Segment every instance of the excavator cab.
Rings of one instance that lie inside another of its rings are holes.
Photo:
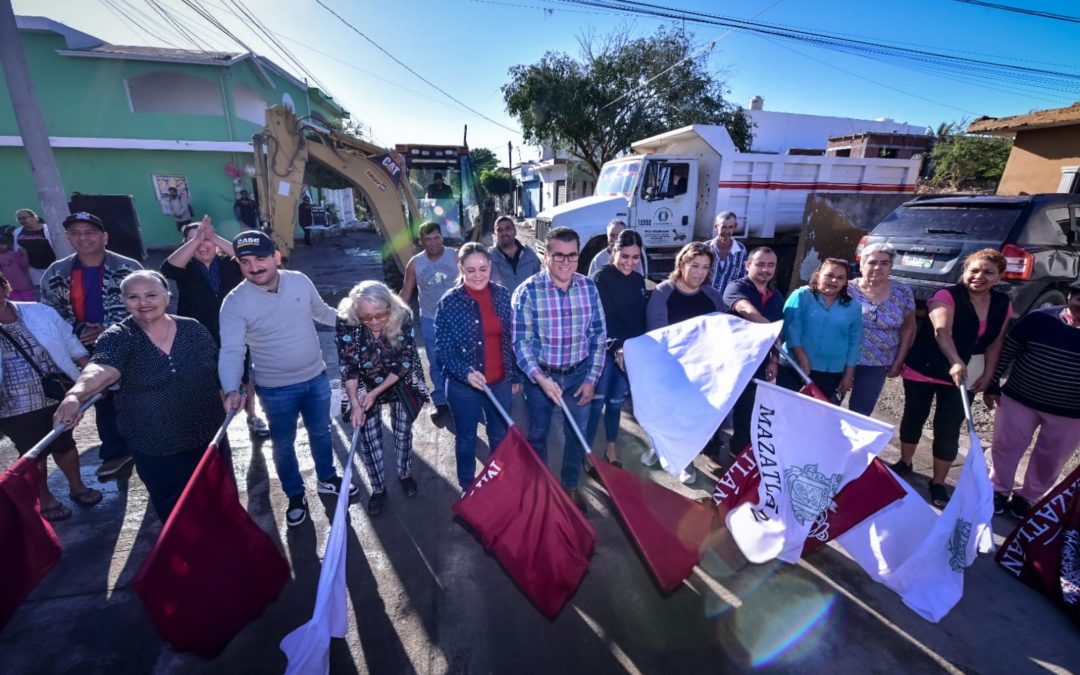
[[[437,221],[448,244],[455,245],[465,241],[478,239],[484,232],[482,202],[478,176],[471,163],[468,148],[464,146],[453,146],[406,144],[397,144],[395,150],[405,160],[408,185],[419,207],[420,221]]]

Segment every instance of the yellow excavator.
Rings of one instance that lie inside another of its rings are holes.
[[[393,288],[400,288],[406,263],[416,251],[417,228],[425,219],[439,222],[449,242],[479,239],[486,230],[475,174],[471,170],[467,146],[398,146],[398,150],[389,150],[332,129],[320,118],[299,118],[287,107],[280,105],[266,109],[266,127],[253,138],[256,186],[259,196],[261,218],[285,259],[292,253],[297,212],[305,186],[335,189],[350,187],[360,191],[372,213],[378,231],[384,239],[383,267],[386,280]],[[425,183],[437,174],[457,187],[457,197],[447,200],[445,194],[432,196]]]

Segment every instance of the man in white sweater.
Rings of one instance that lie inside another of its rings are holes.
[[[308,518],[308,506],[294,447],[298,415],[303,417],[316,467],[319,493],[338,494],[342,486],[333,463],[330,422],[331,391],[320,344],[312,321],[334,326],[337,312],[322,300],[310,279],[300,272],[279,269],[280,257],[271,238],[260,231],[244,231],[232,241],[236,257],[245,279],[224,298],[220,313],[221,346],[218,367],[227,412],[236,411],[244,406],[240,392],[245,349],[250,348],[253,382],[268,419],[277,473],[283,489],[289,499],[285,520],[290,527],[300,526]],[[355,485],[349,485],[349,497],[354,497],[358,491]]]

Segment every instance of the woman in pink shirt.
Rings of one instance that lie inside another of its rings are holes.
[[[14,250],[14,236],[10,230],[0,231],[0,270],[7,279],[11,289],[8,297],[12,300],[32,302],[36,300],[32,281],[29,273],[30,265],[29,258],[25,250]]]
[[[965,417],[959,386],[964,386],[973,393],[985,391],[993,375],[1002,347],[1006,323],[1013,313],[1009,296],[993,288],[1006,269],[1006,259],[996,249],[981,249],[964,258],[961,283],[938,291],[928,302],[929,320],[920,325],[901,374],[904,380],[905,404],[900,428],[901,458],[891,466],[900,476],[911,472],[913,457],[932,404],[937,400],[933,423],[933,470],[929,485],[931,503],[941,508],[950,500],[944,482],[958,452],[960,428]]]

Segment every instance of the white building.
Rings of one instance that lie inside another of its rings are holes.
[[[771,111],[763,109],[764,99],[756,95],[745,112],[754,121],[752,152],[785,154],[790,150],[825,150],[830,137],[852,135],[868,132],[902,134],[926,134],[928,126],[899,123],[889,118],[875,120]]]

